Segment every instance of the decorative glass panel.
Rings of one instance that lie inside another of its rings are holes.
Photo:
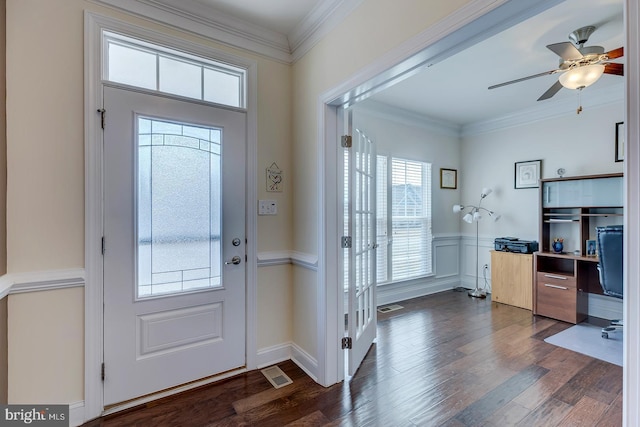
[[[240,107],[241,97],[241,80],[239,76],[216,70],[204,68],[204,100],[207,101],[230,106]]]
[[[138,130],[137,260],[138,276],[137,296],[144,297],[177,293],[220,286],[221,262],[220,234],[221,230],[221,129],[197,126],[148,118],[138,117]]]
[[[191,98],[202,99],[201,73],[203,68],[192,64],[161,56],[159,59],[159,75],[160,79],[159,90],[163,92],[180,95]]]
[[[157,86],[156,75],[156,55],[139,49],[114,43],[108,43],[108,72],[109,80],[115,82],[148,89],[156,90]]]
[[[246,82],[246,70],[224,63],[157,45],[120,34],[105,32],[103,38],[106,47],[104,61],[108,65],[104,71],[103,78],[108,81],[125,84],[159,92],[173,94],[193,99],[241,108],[246,106],[245,92]]]

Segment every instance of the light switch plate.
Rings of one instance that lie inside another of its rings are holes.
[[[259,200],[258,207],[258,215],[276,215],[277,213],[277,202],[274,200]]]

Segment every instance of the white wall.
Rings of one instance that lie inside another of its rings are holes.
[[[482,187],[491,187],[495,191],[483,201],[483,206],[500,213],[502,217],[498,222],[484,221],[480,223],[481,248],[480,265],[490,262],[489,250],[493,247],[492,240],[498,237],[512,236],[527,240],[539,240],[539,194],[537,189],[514,189],[515,162],[542,159],[542,178],[557,177],[556,170],[561,167],[566,170],[565,176],[572,176],[623,172],[623,162],[614,162],[615,132],[615,123],[624,120],[624,104],[620,102],[585,109],[580,115],[575,114],[575,110],[554,118],[464,137],[461,146],[461,203],[477,204]],[[471,225],[461,222],[461,232],[463,236],[463,282],[469,284],[475,268],[475,224]]]
[[[427,162],[432,164],[432,231],[434,235],[457,233],[459,229],[458,218],[452,214],[452,206],[458,203],[460,196],[460,186],[455,190],[440,188],[440,168],[460,169],[460,138],[457,131],[441,125],[431,124],[428,120],[416,118],[408,119],[402,113],[387,108],[387,112],[382,112],[383,105],[370,108],[365,104],[354,107],[354,127],[362,130],[373,140],[376,145],[378,153],[412,160]]]

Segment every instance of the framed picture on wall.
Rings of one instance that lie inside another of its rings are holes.
[[[625,130],[623,121],[616,123],[615,140],[615,162],[622,162],[624,159],[624,150]]]
[[[542,160],[531,160],[529,161],[515,162],[515,172],[514,189],[539,188],[539,180],[541,177],[541,168]]]
[[[457,170],[453,169],[441,168],[440,171],[440,188],[445,189],[457,189]]]

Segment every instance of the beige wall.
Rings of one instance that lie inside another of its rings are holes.
[[[318,169],[318,101],[321,95],[344,81],[389,51],[415,36],[469,2],[465,0],[442,1],[438,0],[366,0],[358,8],[293,66],[293,162],[296,166],[293,179],[296,184],[294,190],[294,250],[317,255],[318,249],[318,211],[322,208],[318,204],[318,181],[320,177]],[[317,275],[311,271],[299,272],[294,275],[294,332],[295,342],[300,345],[313,357],[317,359],[317,318],[309,319],[311,313],[316,313],[316,297]]]
[[[6,105],[5,101],[6,89],[6,42],[6,0],[0,0],[0,276],[6,273]],[[7,299],[5,298],[0,301],[0,403],[7,403],[7,322]]]
[[[81,287],[59,290],[10,295],[8,305],[8,361],[9,365],[8,378],[8,403],[23,404],[44,403],[69,404],[84,401],[84,332],[83,313],[84,293]]]
[[[8,193],[7,224],[8,273],[17,273],[79,268],[84,267],[84,139],[83,45],[84,9],[186,39],[256,61],[258,65],[258,123],[257,185],[259,198],[276,198],[279,203],[277,217],[258,217],[258,251],[289,250],[292,244],[292,210],[291,105],[290,66],[142,20],[84,0],[7,0],[7,116]],[[9,398],[10,402],[75,402],[83,399],[83,349],[84,303],[81,289],[10,295],[8,304]],[[258,302],[282,292],[284,301],[290,300],[290,268],[261,269],[258,273]],[[285,190],[281,193],[265,193],[265,170],[274,160],[285,172]],[[277,315],[260,307],[258,324],[285,325],[292,307],[280,303]],[[258,340],[264,347],[291,341],[291,331],[283,326],[276,334],[261,328]],[[48,343],[65,342],[73,336],[74,345],[47,346],[46,352],[32,344],[33,336],[46,331]]]
[[[8,347],[7,330],[8,332],[7,323],[7,298],[0,299],[0,404],[6,404],[8,401]]]

